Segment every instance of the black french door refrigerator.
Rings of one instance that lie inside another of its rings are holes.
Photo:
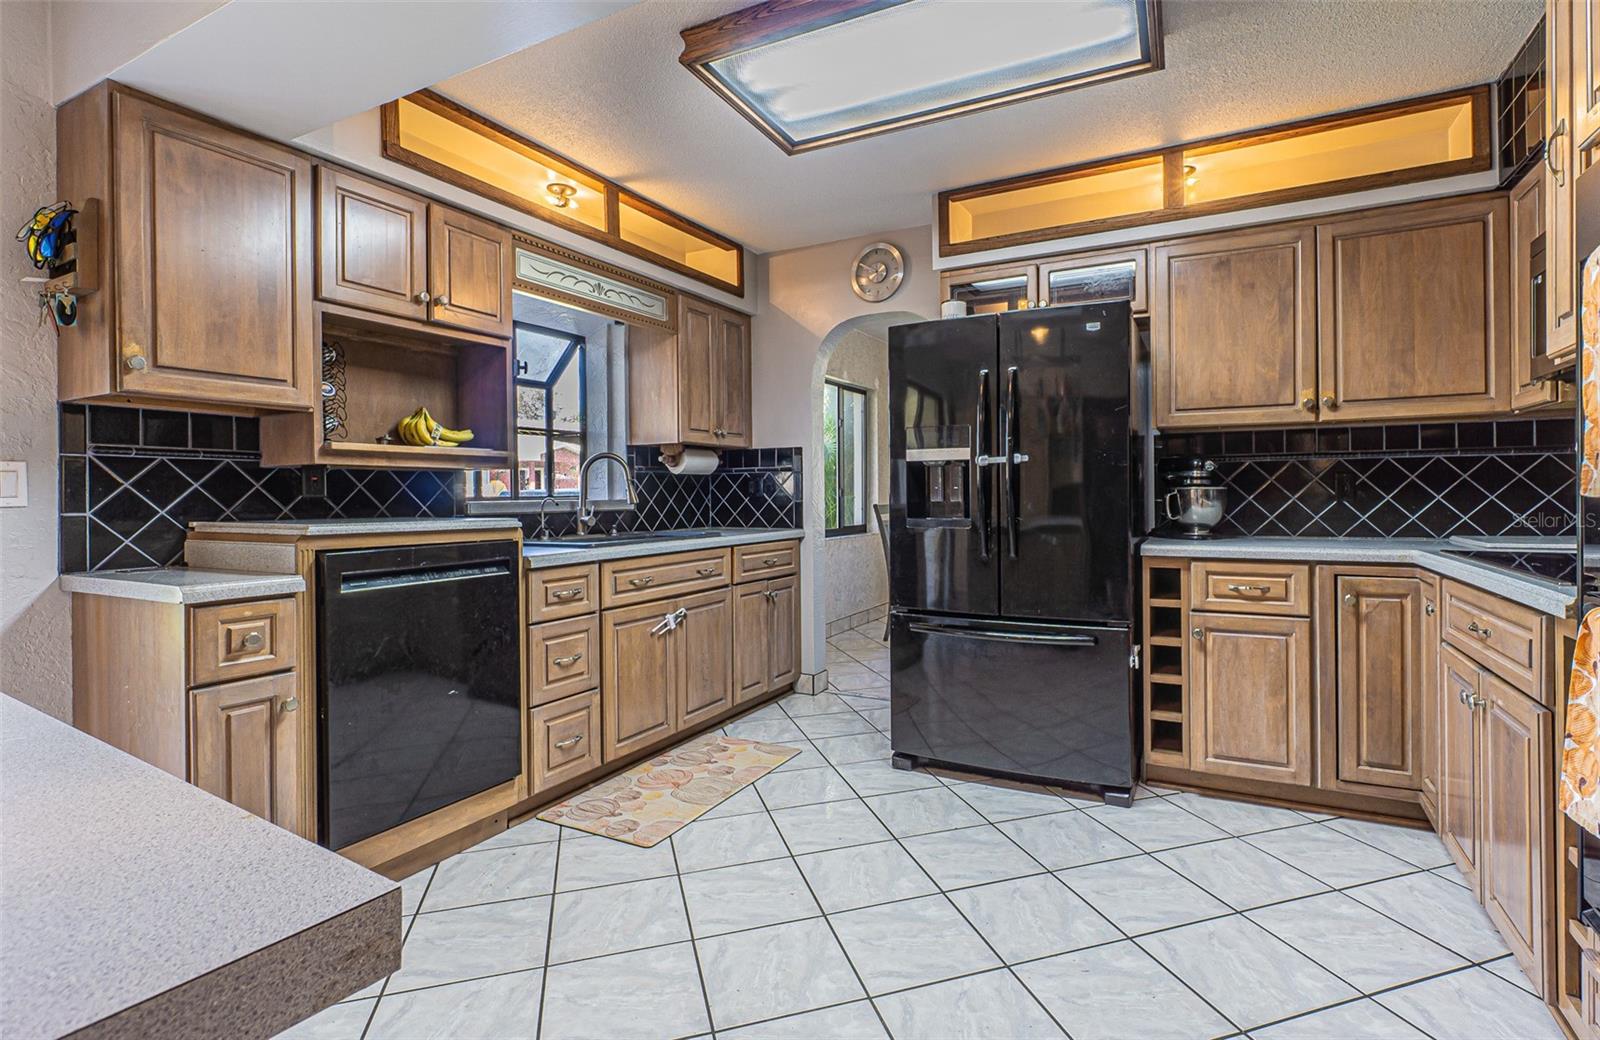
[[[1111,802],[1127,803],[1136,777],[1131,512],[1136,493],[1131,457],[1131,313],[1127,302],[1013,312],[910,324],[889,329],[890,417],[891,740],[896,766],[934,764],[1096,790]]]

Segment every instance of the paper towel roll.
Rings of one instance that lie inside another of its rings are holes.
[[[670,473],[681,475],[705,475],[714,472],[718,466],[720,458],[717,452],[709,449],[693,448],[685,448],[681,455],[675,456],[662,455],[661,460]]]

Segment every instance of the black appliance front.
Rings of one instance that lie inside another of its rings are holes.
[[[891,616],[891,741],[897,764],[942,764],[1028,779],[1099,789],[1111,800],[1125,801],[1135,778],[1135,733],[1130,629],[1122,626],[1076,626],[936,616],[897,612]]]
[[[317,629],[320,843],[336,850],[516,778],[521,769],[520,666],[518,587],[520,559],[515,541],[319,552],[317,559]]]
[[[913,324],[890,328],[891,605],[897,609],[997,617],[1128,623],[1132,615],[1131,515],[1136,489],[1130,472],[1132,314],[1126,303],[1029,311]]]
[[[999,374],[1005,386],[997,388],[999,476],[1000,617],[1127,623],[1131,618],[1131,511],[1136,490],[1130,478],[1132,311],[1123,303],[1013,312],[999,318]]]

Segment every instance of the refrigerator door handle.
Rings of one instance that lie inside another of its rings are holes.
[[[1016,439],[1018,395],[1018,366],[1009,366],[1007,370],[1007,401],[1002,425],[1003,491],[1007,553],[1008,558],[1016,559],[1018,555],[1018,531],[1020,520],[1020,508],[1018,500],[1018,487],[1021,479],[1016,467],[1027,460],[1027,456],[1017,451]]]
[[[978,553],[980,562],[989,560],[990,515],[988,466],[996,461],[989,456],[989,369],[983,368],[978,373],[977,404],[975,427],[976,453],[974,471],[976,487],[976,525],[978,537]]]
[[[1013,633],[998,631],[912,622],[907,626],[914,633],[1013,643],[1042,644],[1068,646],[1098,646],[1098,637],[1079,634],[1064,634],[1058,635],[1031,633]]]

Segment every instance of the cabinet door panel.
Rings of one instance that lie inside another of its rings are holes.
[[[1439,826],[1440,772],[1440,732],[1442,705],[1442,688],[1439,660],[1438,582],[1430,579],[1423,583],[1424,606],[1422,648],[1420,671],[1423,682],[1421,732],[1421,773],[1420,786],[1422,806],[1437,830]]]
[[[745,316],[723,311],[718,317],[719,349],[717,380],[721,398],[718,425],[723,434],[716,440],[725,447],[742,447],[750,445],[751,393],[750,354],[750,320]]]
[[[669,602],[606,611],[602,615],[602,707],[603,757],[606,763],[669,736],[676,728],[676,689],[679,671],[676,640],[662,622],[674,606]]]
[[[718,427],[719,394],[717,389],[719,348],[716,311],[710,305],[683,295],[680,300],[678,336],[679,438],[685,443],[715,446],[720,443],[714,432]]]
[[[1478,890],[1479,829],[1477,809],[1479,714],[1472,705],[1479,694],[1479,668],[1449,645],[1441,645],[1439,834],[1474,891]]]
[[[119,387],[123,392],[258,406],[309,407],[312,397],[311,259],[311,165],[305,158],[280,147],[120,93],[116,102],[116,223]]]
[[[684,730],[733,706],[732,649],[733,611],[731,590],[724,589],[717,592],[688,597],[675,601],[673,607],[687,612],[673,634],[678,643],[680,677],[676,720],[677,728]]]
[[[297,681],[293,672],[231,683],[194,691],[191,695],[191,732],[190,779],[196,786],[289,830],[301,834],[301,728],[295,697]]]
[[[512,330],[510,271],[512,261],[510,233],[496,224],[433,203],[429,207],[429,252],[430,318],[437,323],[509,338]]]
[[[1195,612],[1190,615],[1195,631],[1191,690],[1195,744],[1190,768],[1221,775],[1307,785],[1312,779],[1312,686],[1309,620],[1303,619],[1230,615]]]
[[[1336,579],[1337,635],[1336,693],[1338,772],[1340,780],[1417,790],[1421,785],[1420,730],[1422,694],[1422,585],[1419,579],[1344,575]]]
[[[318,298],[421,321],[427,317],[427,304],[421,297],[427,286],[427,202],[419,197],[327,167],[317,167],[319,204],[318,249]]]
[[[766,584],[767,598],[770,604],[769,623],[769,670],[766,689],[775,690],[793,684],[799,676],[799,579],[794,577],[769,580]]]
[[[1509,406],[1509,376],[1506,200],[1496,195],[1336,221],[1318,226],[1319,420],[1338,422],[1379,418],[1487,414]]]
[[[768,692],[771,672],[772,649],[768,638],[771,608],[767,593],[767,582],[753,582],[733,587],[733,647],[734,689],[736,702],[740,703]]]
[[[1600,131],[1600,3],[1595,0],[1575,0],[1571,6],[1572,115],[1570,135],[1575,147],[1584,148]]]
[[[1315,291],[1312,271],[1315,237],[1309,226],[1216,235],[1156,248],[1152,254],[1155,283],[1151,343],[1156,425],[1163,429],[1228,425],[1266,425],[1309,421],[1316,414],[1304,403],[1315,395]]]
[[[1483,675],[1483,740],[1480,779],[1482,838],[1479,867],[1484,905],[1537,992],[1544,992],[1546,929],[1547,852],[1552,811],[1549,798],[1554,782],[1551,741],[1552,713],[1486,671]]]

